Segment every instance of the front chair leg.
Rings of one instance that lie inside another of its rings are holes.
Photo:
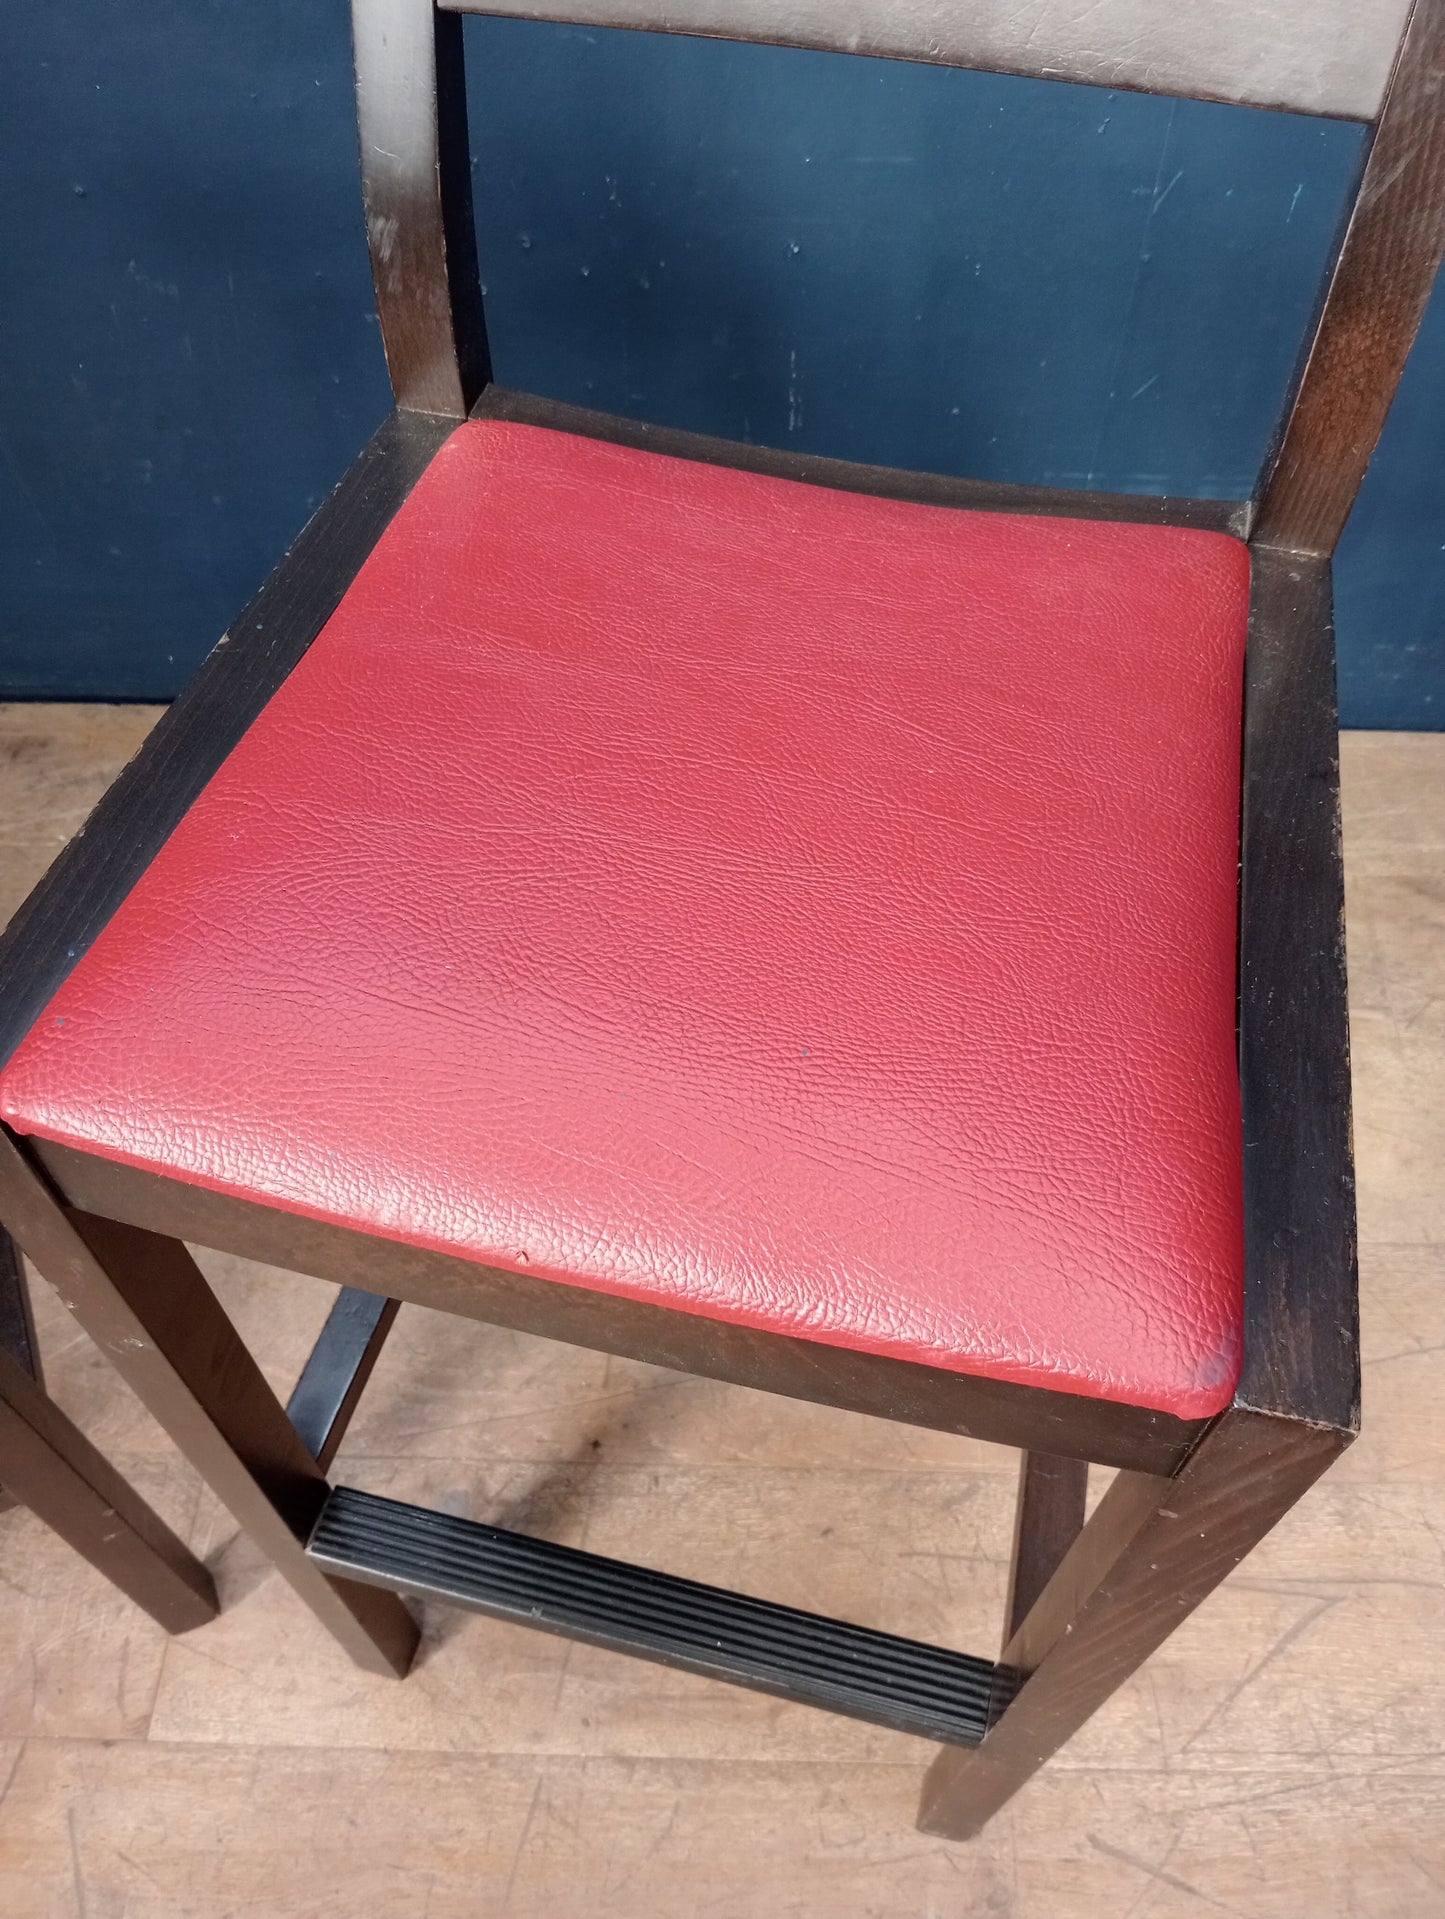
[[[405,1674],[419,1638],[415,1621],[396,1594],[327,1576],[305,1555],[304,1542],[329,1488],[323,1476],[182,1242],[64,1208],[11,1136],[0,1129],[0,1215],[18,1243],[187,1458],[319,1620],[362,1667],[375,1672]]]
[[[925,1780],[919,1816],[921,1830],[958,1841],[974,1836],[1259,1541],[1349,1442],[1350,1433],[1236,1408],[1228,1411],[1208,1430],[1174,1478],[1121,1472],[1011,1636],[1000,1663],[1003,1680],[994,1720],[981,1746],[973,1750],[941,1749]]]

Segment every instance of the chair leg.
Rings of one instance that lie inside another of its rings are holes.
[[[33,1321],[30,1297],[18,1252],[8,1234],[0,1228],[0,1350],[6,1353],[43,1389],[43,1374]],[[20,1503],[10,1489],[0,1483],[0,1515]]]
[[[921,1830],[959,1841],[974,1836],[1248,1553],[1348,1443],[1349,1433],[1233,1408],[1206,1433],[1173,1479],[1121,1472],[1017,1627],[1000,1662],[1005,1678],[989,1732],[976,1750],[941,1749],[925,1780],[919,1818]]]
[[[6,1351],[40,1387],[44,1386],[43,1370],[34,1324],[29,1292],[18,1253],[9,1235],[0,1228],[0,1350]]]
[[[1008,1596],[1005,1609],[1005,1650],[1072,1545],[1084,1523],[1087,1491],[1088,1462],[1037,1452],[1022,1453]]]
[[[170,1633],[180,1633],[205,1623],[218,1612],[214,1584],[205,1568],[6,1351],[0,1350],[0,1454],[8,1490]]]
[[[419,1636],[415,1621],[396,1594],[327,1576],[305,1555],[304,1541],[329,1489],[325,1476],[305,1447],[189,1254],[180,1242],[63,1207],[9,1134],[0,1133],[0,1211],[15,1239],[181,1450],[314,1614],[363,1668],[401,1675],[409,1666]]]

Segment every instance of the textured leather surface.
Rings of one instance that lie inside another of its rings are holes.
[[[1249,562],[1240,545],[1211,533],[918,508],[684,462],[519,425],[476,422],[450,438],[333,618],[42,1017],[6,1071],[0,1101],[12,1125],[198,1183],[517,1270],[850,1347],[1197,1416],[1226,1404],[1238,1368],[1242,1245],[1234,974],[1239,728]]]

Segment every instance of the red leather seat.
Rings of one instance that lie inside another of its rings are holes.
[[[496,1265],[845,1346],[1197,1416],[1225,1406],[1237,1374],[1242,1299],[1241,1141],[1234,1049],[1238,767],[1248,562],[1242,545],[1207,532],[943,510],[824,490],[512,424],[470,423],[454,433],[313,645],[45,1012],[3,1076],[3,1112],[15,1127],[200,1184]]]

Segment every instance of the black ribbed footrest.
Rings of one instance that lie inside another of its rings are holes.
[[[343,1487],[333,1490],[312,1531],[307,1553],[331,1574],[451,1603],[946,1743],[975,1746],[985,1734],[994,1670],[992,1662],[811,1614]]]

